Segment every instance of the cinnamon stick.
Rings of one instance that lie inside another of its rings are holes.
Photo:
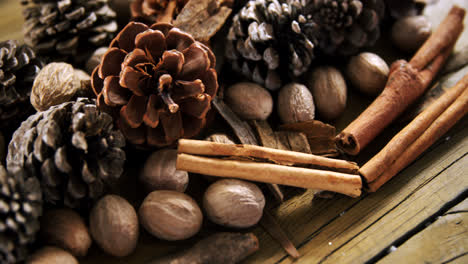
[[[437,29],[418,51],[409,63],[403,60],[396,61],[391,67],[390,74],[386,86],[383,91],[365,111],[336,137],[337,144],[341,149],[349,154],[353,155],[357,154],[386,127],[394,120],[412,103],[426,90],[430,83],[449,55],[456,41],[463,30],[463,19],[465,14],[465,10],[455,5],[444,20]]]
[[[445,93],[419,115],[390,141],[381,151],[363,166],[360,170],[361,175],[367,180],[370,191],[375,191],[382,185],[417,158],[423,152],[445,133],[460,119],[468,112],[468,73],[452,88]]]
[[[279,164],[286,165],[312,165],[330,169],[342,172],[356,174],[359,168],[356,163],[348,161],[337,159],[328,158],[300,152],[290,151],[245,144],[246,145],[238,145],[228,144],[198,140],[180,139],[178,146],[178,152],[182,153],[211,156],[226,156],[249,157],[258,158],[272,161]]]
[[[178,152],[176,167],[179,170],[219,177],[237,178],[246,180],[292,186],[296,187],[318,189],[332,191],[355,197],[360,196],[362,184],[360,176],[356,175],[337,172],[286,166],[268,163],[248,161],[228,160],[224,159],[203,157]]]

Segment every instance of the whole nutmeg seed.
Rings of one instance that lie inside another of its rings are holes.
[[[228,87],[225,93],[225,100],[227,105],[238,115],[243,119],[248,120],[264,120],[268,118],[272,111],[273,107],[273,100],[269,92],[264,88],[254,83],[242,82]]]
[[[389,74],[389,68],[386,62],[380,57],[374,53],[364,52],[352,57],[349,62],[346,69],[346,74],[353,85],[357,88],[362,92],[369,95],[374,96],[378,95],[385,87],[386,82]]]
[[[89,248],[92,242],[88,229],[82,217],[72,210],[70,209],[53,209],[45,212],[41,219],[40,223],[41,227],[40,232],[40,236],[44,244],[57,246],[63,248],[72,254],[79,257],[86,256]]]
[[[99,246],[107,253],[114,256],[121,257],[126,256],[133,252],[136,246],[139,234],[137,214],[131,204],[121,197],[116,195],[106,195],[97,202],[92,209],[90,215],[90,227],[91,235]]]
[[[347,89],[345,81],[340,71],[333,67],[318,67],[313,70],[311,76],[308,81],[308,84],[313,96],[317,110],[324,119],[331,120],[340,116],[346,107],[347,95]]]
[[[208,218],[215,223],[225,226],[239,228],[246,228],[255,225],[259,221],[262,216],[265,203],[265,199],[263,194],[257,185],[249,182],[233,179],[225,179],[223,180],[219,180],[208,187],[203,197],[203,206]]]
[[[161,190],[172,190],[180,192],[184,192],[186,190],[189,180],[188,172],[184,171],[176,170],[177,150],[171,149],[162,149],[151,154],[145,163],[142,173],[140,175],[140,180],[148,191]]]
[[[55,247],[51,247],[47,246],[37,251],[31,255],[25,263],[28,264],[79,264],[78,260],[72,255],[68,252],[62,249]]]
[[[284,123],[293,123],[306,121],[313,120],[315,116],[315,108],[314,101],[312,95],[309,90],[306,86],[298,83],[290,83],[281,88],[278,95],[277,108],[278,113],[280,120]]]
[[[432,30],[431,24],[428,19],[424,16],[412,16],[401,18],[396,21],[392,27],[391,36],[392,42],[400,49],[407,52],[413,52],[420,48],[422,45],[428,38],[431,34]]]
[[[63,62],[57,63],[54,62],[47,65],[39,72],[34,81],[31,93],[30,102],[37,111],[44,111],[54,105],[69,101],[74,97],[83,94],[88,94],[90,89],[90,76],[80,70],[75,70],[72,65]]]
[[[186,239],[196,234],[201,228],[203,217],[201,210],[195,201],[189,196],[183,193],[172,191],[154,191],[145,198],[138,212],[141,223],[148,232],[161,239],[172,241]]]

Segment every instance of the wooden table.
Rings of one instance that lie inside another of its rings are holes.
[[[297,247],[302,257],[294,263],[362,263],[367,262],[390,263],[468,263],[468,117],[465,117],[442,138],[412,164],[375,193],[365,193],[360,197],[355,199],[339,195],[331,199],[315,198],[310,190],[298,194],[270,211]],[[91,250],[90,255],[81,263],[144,263],[149,259],[192,245],[199,237],[180,242],[163,242],[143,233],[135,253],[125,258],[118,259],[107,256],[94,245]],[[251,230],[259,237],[261,249],[249,258],[243,263],[289,263],[293,262],[278,244],[260,227],[256,227]],[[13,39],[22,40],[21,26],[22,22],[19,0],[0,1],[0,9],[2,13],[0,20],[0,40]],[[335,122],[338,131],[343,128],[367,106],[372,100],[351,92],[348,107],[345,115]],[[446,14],[453,2],[468,8],[467,0],[441,0],[437,4],[427,7],[425,12],[436,26]],[[390,127],[383,135],[378,137],[372,145],[357,157],[358,162],[364,162],[381,147],[396,132]],[[457,43],[456,50],[468,44],[468,30],[465,30],[462,37]],[[468,18],[464,24],[468,25]]]

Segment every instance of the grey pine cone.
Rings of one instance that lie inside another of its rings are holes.
[[[19,170],[12,173],[7,173],[4,167],[0,165],[0,263],[18,263],[24,260],[27,256],[29,246],[34,242],[39,226],[38,218],[42,213],[42,200],[40,184],[37,178],[33,177],[26,177],[24,170]]]
[[[19,45],[17,41],[11,40],[0,42],[0,127],[3,128],[17,125],[29,115],[33,112],[29,99],[33,82],[35,77],[38,73],[43,65],[41,61],[37,59],[34,51],[28,45]]]
[[[23,10],[23,15],[25,19],[25,23],[23,29],[25,42],[34,48],[39,55],[47,56],[53,60],[57,60],[73,62],[72,60],[84,61],[83,52],[84,51],[93,49],[89,47],[99,47],[108,44],[114,36],[118,28],[116,20],[116,14],[109,6],[107,0],[61,0],[57,1],[49,0],[31,0],[22,2],[25,6]]]
[[[7,162],[7,167],[10,172],[19,168],[27,170],[30,174],[40,179],[45,202],[58,205],[63,205],[73,208],[89,208],[92,202],[104,195],[123,172],[123,167],[126,157],[122,148],[125,144],[124,138],[120,131],[113,127],[113,121],[111,116],[97,110],[94,100],[80,98],[75,102],[68,102],[54,106],[47,110],[31,116],[16,130],[8,147]]]

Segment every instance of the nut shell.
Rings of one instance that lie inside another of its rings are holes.
[[[176,170],[177,150],[169,149],[164,149],[155,152],[149,156],[140,175],[140,180],[148,191],[161,190],[172,190],[180,192],[184,192],[186,190],[189,180],[188,172],[184,171]]]
[[[45,244],[57,246],[63,248],[72,254],[79,257],[86,256],[89,248],[92,242],[88,229],[83,219],[77,213],[70,209],[51,209],[53,210],[46,211],[41,218],[41,223],[40,235],[44,243]]]
[[[230,106],[233,111],[243,119],[248,120],[264,120],[268,118],[272,111],[273,107],[273,100],[269,92],[264,88],[254,83],[243,82],[232,85],[228,88],[225,93],[225,100],[229,107]]]
[[[379,94],[385,87],[386,82],[389,74],[389,68],[386,62],[380,57],[376,54],[367,52],[365,52],[351,58],[347,66],[346,70],[346,74],[353,86],[357,88],[362,92],[368,95],[375,96]]]
[[[278,95],[277,109],[280,120],[284,123],[293,123],[307,121],[315,119],[315,107],[313,97],[309,90],[306,86],[298,83],[290,83],[281,88]]]
[[[145,198],[138,212],[141,224],[148,232],[161,239],[172,241],[186,239],[196,234],[201,228],[203,217],[201,210],[195,201],[188,195],[179,192],[162,190],[152,192]]]
[[[136,246],[139,234],[137,214],[132,206],[126,200],[119,196],[115,195],[106,195],[95,204],[90,214],[90,230],[92,236],[96,242],[105,252],[114,256],[121,257],[128,255],[133,252]]]
[[[431,34],[432,29],[431,24],[428,19],[424,16],[411,16],[402,18],[396,21],[392,27],[391,36],[392,42],[400,49],[407,52],[413,52],[420,48],[425,41],[426,41]]]
[[[29,257],[29,259],[24,263],[29,264],[79,264],[78,260],[72,255],[68,252],[62,249],[55,247],[49,247],[47,246],[37,251]]]
[[[254,184],[249,182],[233,179],[224,179],[216,182],[209,186],[206,191],[203,198],[203,206],[208,218],[215,223],[225,226],[237,228],[246,228],[255,225],[259,221],[262,216],[265,203],[265,199],[263,194],[259,188]]]
[[[331,120],[340,116],[346,107],[347,95],[347,87],[344,79],[340,71],[333,67],[319,67],[314,69],[308,83],[314,98],[315,103],[317,110],[324,119]]]

